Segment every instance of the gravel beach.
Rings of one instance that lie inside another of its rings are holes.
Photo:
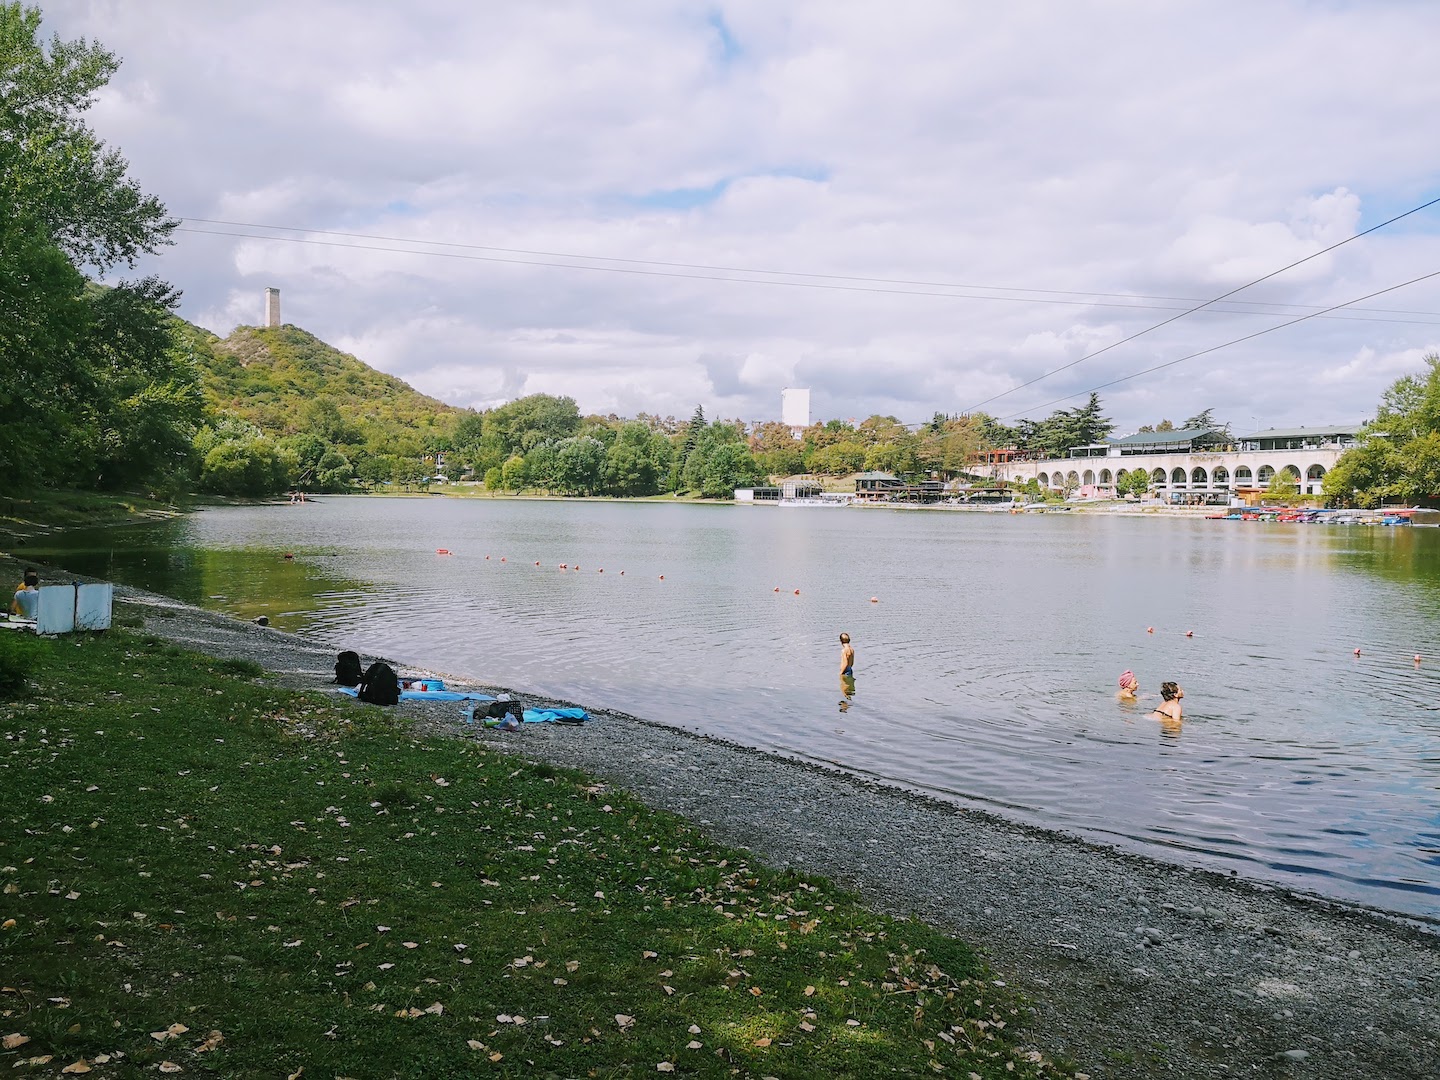
[[[1166,864],[803,763],[628,716],[606,713],[581,728],[534,725],[511,735],[464,726],[453,703],[400,704],[421,732],[480,739],[529,758],[579,768],[706,827],[715,836],[775,865],[800,867],[849,885],[881,911],[920,918],[977,946],[999,979],[1022,992],[1034,1006],[1022,1038],[1093,1077],[1218,1076],[1440,1078],[1440,929],[1215,873]],[[254,660],[287,688],[325,689],[341,643],[325,645],[197,609],[154,594],[117,586],[116,616],[140,614],[148,632],[211,655]],[[404,672],[440,675],[461,686],[500,690],[405,663]]]

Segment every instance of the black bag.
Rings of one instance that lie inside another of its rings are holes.
[[[338,654],[335,666],[335,677],[334,682],[339,685],[353,687],[359,685],[363,679],[359,655],[353,651],[343,651]]]
[[[383,661],[376,661],[367,668],[362,678],[358,695],[360,700],[379,705],[392,706],[398,703],[400,691],[398,678],[393,668]]]

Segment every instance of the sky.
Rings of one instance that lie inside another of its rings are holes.
[[[485,409],[536,391],[574,397],[583,412],[779,419],[782,387],[810,387],[814,420],[892,415],[907,423],[982,408],[998,418],[1043,417],[1097,389],[1118,434],[1211,409],[1236,430],[1352,422],[1371,416],[1384,388],[1440,349],[1440,276],[1222,349],[1235,340],[1440,270],[1440,204],[1376,231],[1171,324],[1125,339],[1440,196],[1440,6],[1415,0],[1071,0],[889,0],[500,2],[337,0],[42,0],[47,32],[100,41],[124,63],[87,118],[183,224],[172,244],[127,273],[157,273],[184,291],[181,314],[219,334],[263,321],[263,289],[280,288],[283,318],[449,404]]]

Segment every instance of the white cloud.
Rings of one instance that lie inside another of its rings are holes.
[[[1317,5],[1303,1],[961,5],[903,0],[883,12],[857,0],[726,0],[704,9],[676,0],[500,5],[258,0],[242,5],[49,0],[47,29],[101,40],[126,61],[91,116],[101,136],[124,151],[138,180],[183,215],[545,252],[1037,290],[1008,300],[892,295],[948,289],[809,277],[787,286],[707,281],[726,272],[614,262],[604,273],[485,260],[574,261],[453,247],[444,257],[189,234],[145,265],[185,290],[185,314],[220,332],[258,320],[264,286],[281,286],[287,318],[446,401],[482,405],[535,389],[569,394],[590,411],[778,415],[781,386],[809,383],[817,417],[892,412],[909,421],[966,408],[1369,226],[1434,194],[1432,133],[1440,82],[1401,76],[1440,67],[1440,10],[1416,4]],[[1279,424],[1350,418],[1435,340],[1440,317],[1380,312],[1371,321],[1319,319],[1101,391],[1122,429],[1215,407],[1219,415]],[[1328,306],[1433,270],[1433,210],[1245,292],[1241,300]],[[987,406],[999,415],[1049,407],[1052,400],[1285,320],[1235,309],[1189,317]],[[1440,312],[1440,286],[1430,282],[1366,305],[1405,312]]]

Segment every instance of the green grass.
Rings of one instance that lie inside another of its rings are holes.
[[[468,739],[417,740],[401,729],[402,713],[267,687],[250,667],[189,654],[156,638],[117,632],[20,644],[31,680],[20,698],[0,707],[0,1033],[29,1040],[0,1051],[0,1069],[11,1075],[52,1074],[83,1058],[102,1076],[151,1076],[166,1061],[190,1075],[348,1077],[483,1075],[623,1076],[668,1073],[701,1076],[1058,1076],[1061,1070],[1016,1047],[1009,1033],[1020,1005],[991,983],[967,947],[923,925],[878,916],[823,879],[757,867],[744,852],[715,845],[698,829],[569,770],[527,764]]]

